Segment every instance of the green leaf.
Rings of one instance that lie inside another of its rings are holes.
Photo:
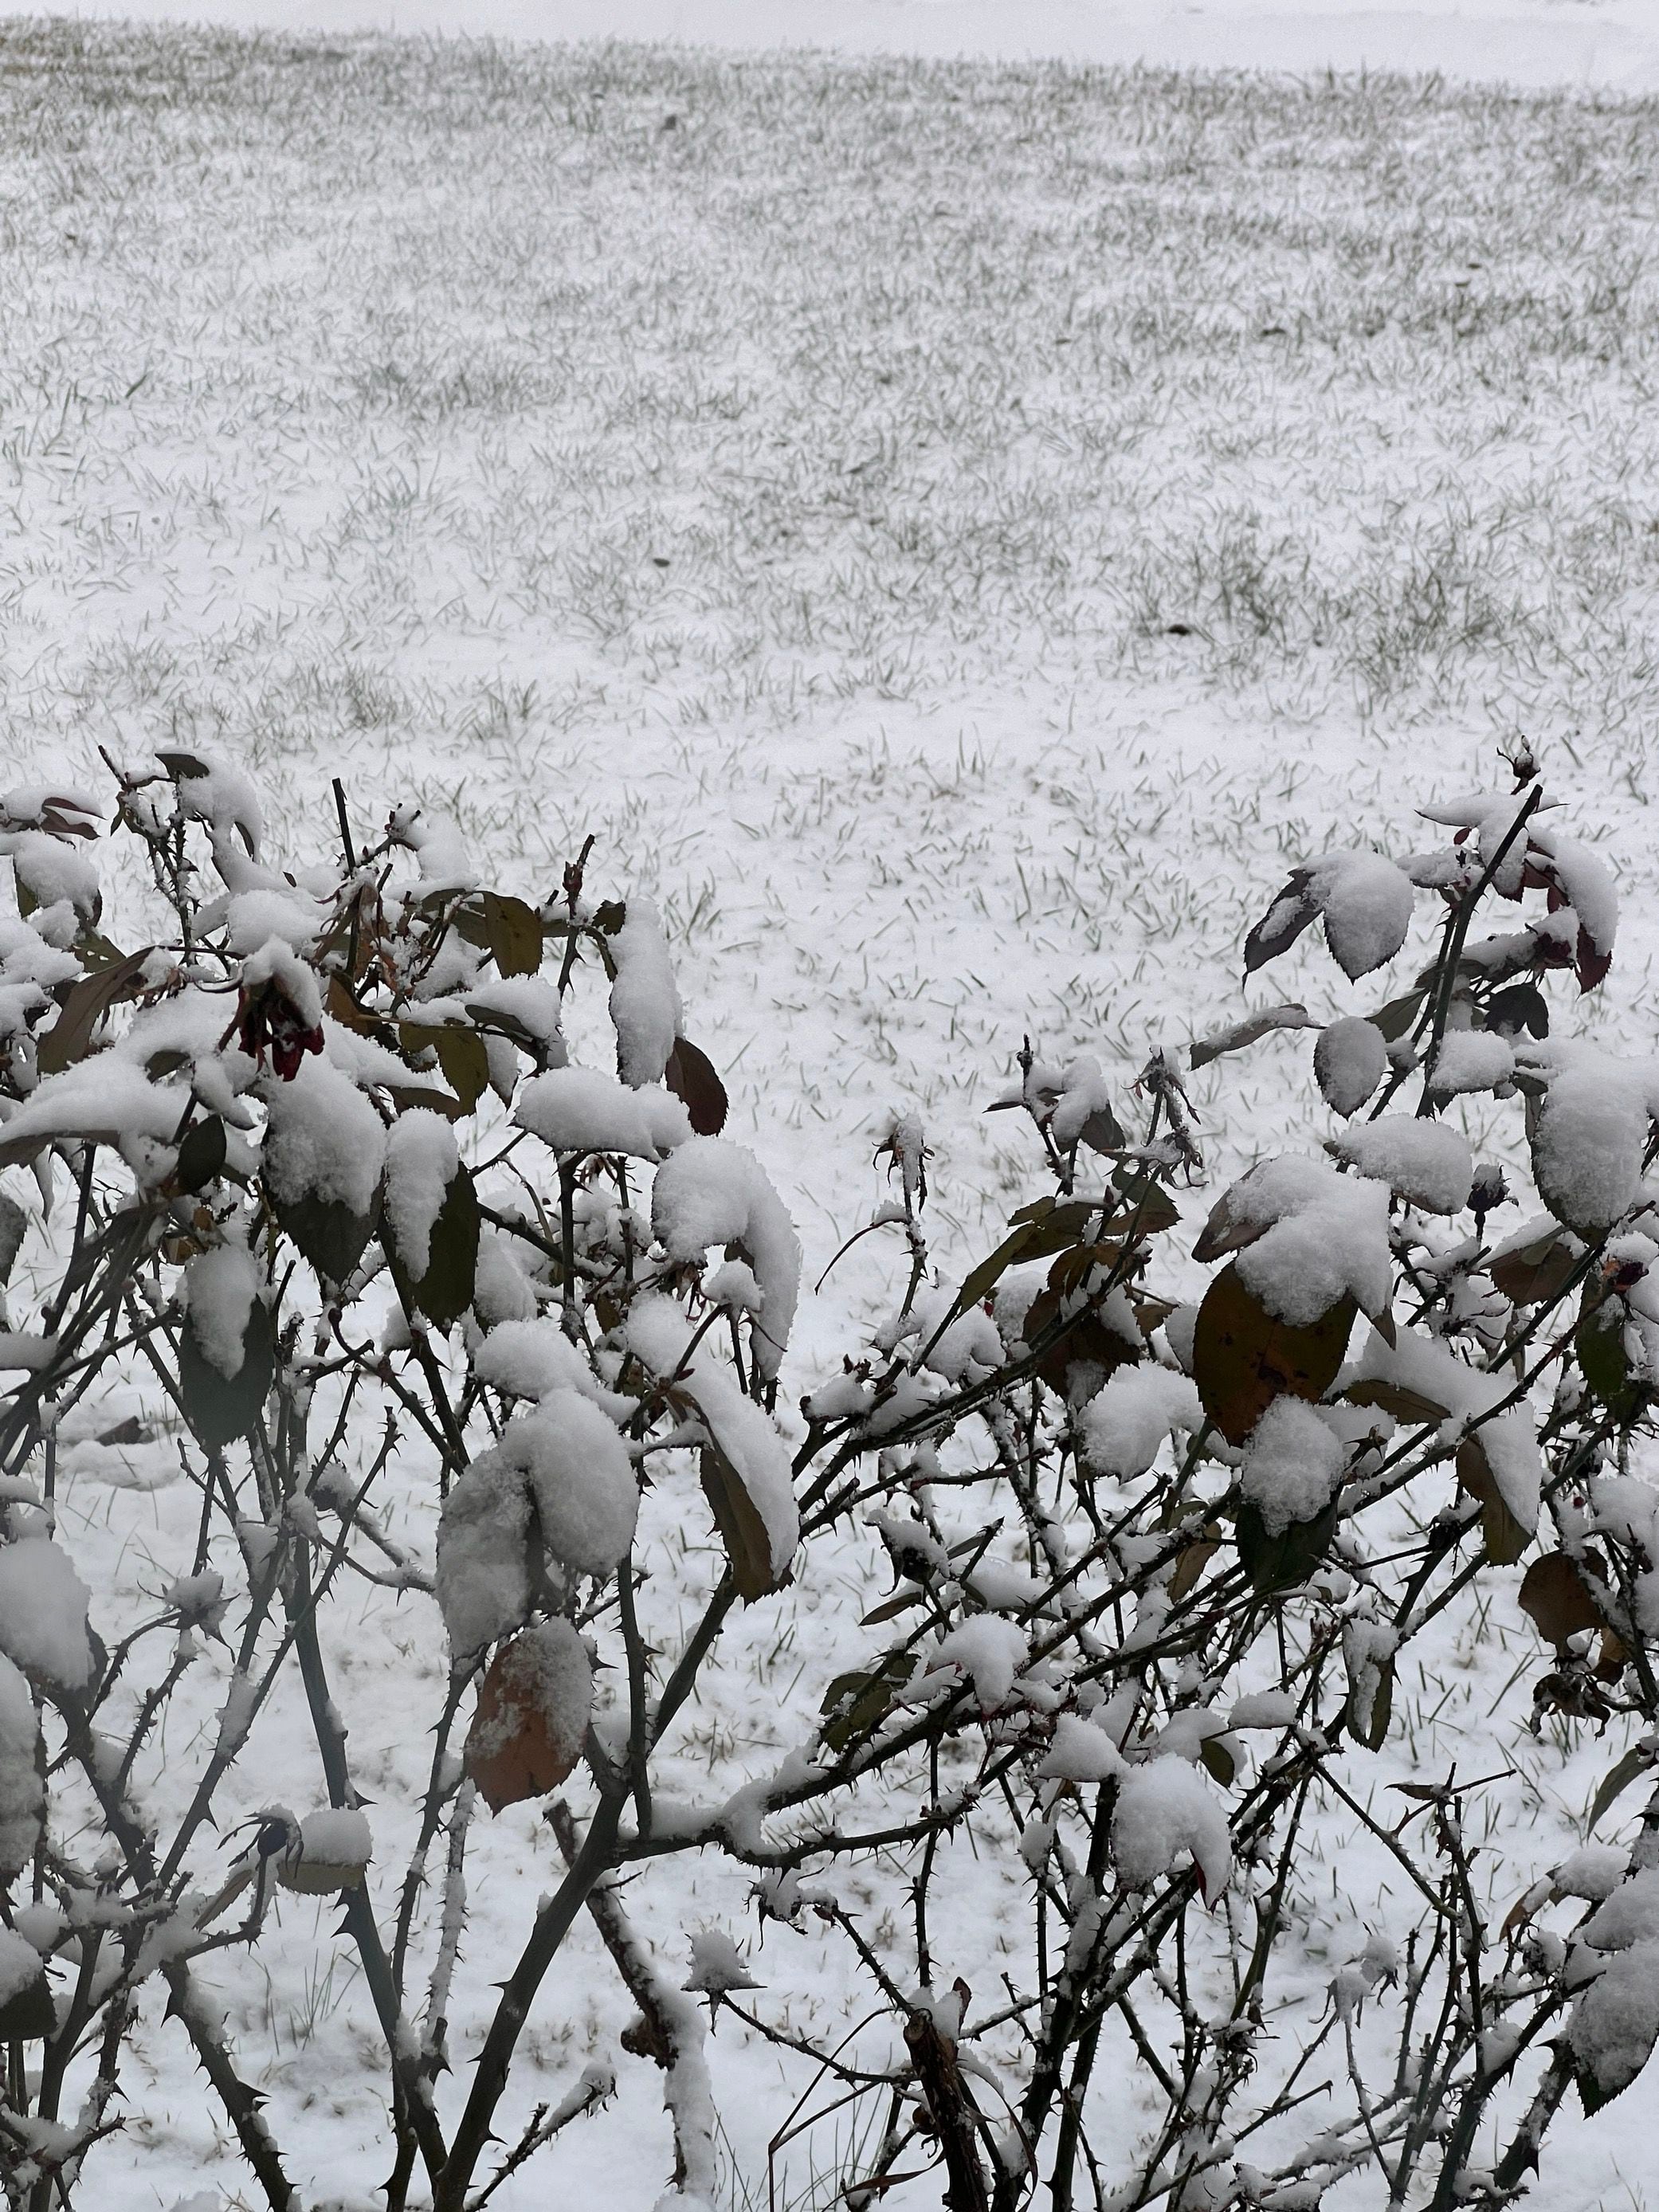
[[[373,1230],[373,1218],[356,1215],[344,1201],[325,1200],[310,1193],[292,1202],[281,1201],[266,1184],[266,1200],[279,1226],[323,1280],[339,1285],[349,1276],[362,1256]]]
[[[819,1708],[825,1717],[822,1732],[824,1743],[835,1752],[843,1752],[873,1732],[891,1709],[896,1692],[908,1681],[914,1664],[911,1655],[902,1650],[890,1653],[873,1669],[851,1671],[836,1676],[830,1685]]]
[[[450,1182],[430,1233],[427,1269],[417,1279],[410,1274],[404,1255],[398,1250],[389,1215],[383,1215],[380,1229],[398,1291],[408,1310],[422,1314],[437,1329],[447,1330],[467,1310],[474,1296],[481,1219],[475,1183],[464,1164]]]
[[[37,1061],[41,1075],[58,1074],[86,1056],[96,1024],[115,1005],[139,994],[143,988],[141,973],[153,949],[147,946],[81,979],[70,988],[57,1022],[38,1040]]]
[[[1207,1772],[1223,1787],[1231,1786],[1236,1776],[1237,1767],[1234,1758],[1220,1735],[1205,1737],[1200,1744],[1200,1758]]]
[[[777,1590],[788,1578],[787,1568],[780,1575],[773,1571],[770,1536],[744,1483],[720,1447],[711,1439],[699,1449],[699,1475],[740,1595],[746,1603]]]
[[[1492,1262],[1488,1270],[1498,1291],[1516,1305],[1551,1303],[1568,1287],[1583,1255],[1574,1252],[1567,1237],[1562,1232],[1553,1231],[1526,1246],[1503,1255]]]
[[[56,2014],[43,1961],[38,1975],[0,2003],[0,2043],[42,2039],[54,2035],[57,2029]]]
[[[1339,1516],[1338,1501],[1334,1501],[1314,1520],[1292,1523],[1278,1535],[1267,1533],[1258,1508],[1248,1501],[1240,1508],[1235,1529],[1240,1558],[1258,1596],[1299,1587],[1314,1573],[1323,1559],[1336,1532]]]
[[[174,1178],[181,1193],[197,1193],[216,1178],[222,1170],[227,1155],[227,1130],[222,1117],[210,1114],[191,1126],[179,1144]]]
[[[1319,1025],[1304,1006],[1292,1002],[1261,1011],[1193,1042],[1188,1057],[1194,1071],[1224,1055],[1246,1048],[1267,1035],[1279,1030],[1298,1030]]]
[[[1416,1020],[1425,994],[1419,989],[1390,1001],[1377,1012],[1365,1018],[1378,1030],[1387,1042],[1394,1042],[1406,1036]]]
[[[1574,1636],[1587,1631],[1599,1631],[1606,1626],[1577,1562],[1567,1553],[1559,1550],[1540,1556],[1529,1565],[1518,1593],[1518,1603],[1534,1625],[1542,1639],[1559,1650]]]
[[[1354,1299],[1346,1297],[1312,1325],[1296,1328],[1270,1315],[1247,1289],[1231,1265],[1214,1279],[1200,1306],[1194,1333],[1193,1376],[1206,1414],[1230,1443],[1242,1446],[1273,1398],[1288,1394],[1312,1402],[1321,1398],[1340,1369],[1357,1311]]]
[[[434,1052],[443,1074],[457,1097],[464,1112],[472,1110],[489,1083],[488,1050],[483,1038],[473,1030],[457,1024],[424,1024],[405,1020],[398,1024],[398,1036],[404,1053],[412,1056],[429,1048]]]
[[[1362,1711],[1356,1691],[1351,1690],[1348,1703],[1349,1728],[1354,1740],[1373,1752],[1380,1750],[1385,1741],[1391,1717],[1395,1674],[1395,1660],[1391,1655],[1376,1662],[1377,1685],[1370,1700],[1369,1711]]]
[[[1592,1832],[1624,1790],[1653,1770],[1652,1759],[1638,1747],[1632,1747],[1626,1753],[1604,1778],[1595,1791],[1589,1813],[1588,1826]]]
[[[534,975],[539,969],[543,951],[543,933],[539,915],[522,900],[486,890],[483,895],[483,921],[487,943],[501,975]]]
[[[0,1286],[9,1283],[13,1267],[27,1231],[28,1215],[23,1207],[8,1194],[0,1191]]]
[[[1478,1431],[1466,1438],[1458,1449],[1455,1463],[1459,1485],[1482,1504],[1482,1534],[1487,1557],[1493,1565],[1504,1565],[1517,1563],[1533,1540],[1530,1533],[1511,1513],[1491,1468],[1483,1439]]]
[[[1623,1315],[1615,1300],[1605,1297],[1586,1307],[1574,1335],[1575,1350],[1588,1388],[1622,1426],[1635,1419],[1644,1402],[1641,1387],[1632,1381],[1623,1340]]]
[[[192,1322],[187,1315],[179,1340],[179,1377],[185,1413],[198,1441],[208,1449],[217,1449],[250,1432],[257,1422],[268,1393],[274,1367],[274,1342],[270,1315],[262,1301],[255,1298],[244,1333],[242,1364],[234,1376],[227,1376],[202,1348]]]
[[[1108,1229],[1126,1229],[1132,1219],[1138,1237],[1158,1234],[1177,1224],[1181,1218],[1179,1210],[1152,1167],[1125,1162],[1115,1170],[1112,1179],[1117,1194],[1115,1206],[1107,1224]]]

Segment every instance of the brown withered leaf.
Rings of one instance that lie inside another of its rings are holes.
[[[1518,1596],[1519,1604],[1534,1623],[1544,1640],[1560,1650],[1573,1636],[1588,1630],[1603,1630],[1605,1624],[1577,1562],[1566,1552],[1558,1550],[1534,1560],[1523,1579]]]
[[[1352,1297],[1345,1297],[1308,1328],[1295,1328],[1269,1314],[1229,1266],[1212,1281],[1198,1313],[1194,1338],[1193,1375],[1206,1413],[1231,1444],[1242,1445],[1273,1400],[1285,1394],[1313,1402],[1322,1397],[1340,1369],[1357,1311]]]

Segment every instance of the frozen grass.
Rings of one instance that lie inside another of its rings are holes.
[[[1027,1028],[1057,1055],[1084,1047],[1131,1078],[1150,1043],[1231,1016],[1241,934],[1288,864],[1334,835],[1410,838],[1415,799],[1486,775],[1493,738],[1527,729],[1650,915],[1659,918],[1651,711],[1659,552],[1654,155],[1659,106],[1367,83],[546,50],[99,31],[0,24],[0,729],[17,768],[89,775],[92,750],[185,733],[228,748],[264,778],[297,850],[331,834],[325,778],[338,769],[363,810],[413,793],[452,808],[493,863],[540,887],[590,828],[606,884],[652,883],[681,943],[695,1032],[732,1076],[738,1125],[787,1182],[818,1267],[869,1209],[871,1115],[915,1100],[937,1133],[940,1249],[963,1259],[1031,1174],[982,1109]],[[1534,1645],[1503,1588],[1400,1687],[1395,1738],[1362,1788],[1469,1754],[1519,1777],[1480,1818],[1530,1832],[1487,1876],[1505,1899],[1568,1836],[1618,1746],[1521,1727]],[[368,2056],[350,1977],[304,1909],[270,1947],[270,1979],[226,1977],[234,2021],[342,2205],[374,2201],[357,2101]],[[685,1787],[799,1736],[866,1564],[848,1559],[844,1588],[809,1588],[748,1622],[682,1733]],[[393,1831],[425,1747],[401,1741],[399,1680],[439,1666],[427,1622],[374,1594],[335,1663],[377,1822]],[[92,1449],[67,1496],[129,1592],[172,1570],[191,1509],[159,1446],[118,1480]],[[131,2118],[120,2212],[234,2172],[159,2022],[155,2097]],[[1329,1892],[1300,1899],[1308,1966],[1285,2000],[1316,2015],[1328,1970],[1388,1915],[1389,1866],[1332,1828]],[[664,2169],[650,2069],[634,2069],[615,2112],[573,2132],[561,2185],[646,2204]],[[1199,1079],[1221,1174],[1284,1134],[1283,1083],[1306,1041],[1287,1038]],[[491,1828],[462,1976],[479,1999],[548,1863],[529,1815]],[[526,2038],[536,2095],[613,2041],[621,2012],[581,1946]],[[765,2200],[764,2141],[787,2108],[772,2054],[718,2042],[737,2203]],[[1644,2144],[1605,2130],[1546,2172],[1563,2209],[1642,2197]],[[980,1959],[1018,1878],[962,1844],[945,1939]],[[222,1816],[313,1789],[300,1729],[274,1716]],[[742,1921],[745,1900],[712,1868],[641,1885],[651,1925]],[[763,1961],[772,2005],[842,2002],[819,1943],[772,1938]],[[1652,1030],[1654,921],[1632,933],[1603,1018]],[[805,1334],[808,1364],[838,1349],[836,1315],[872,1294],[884,1263],[868,1239]],[[1328,1000],[1328,967],[1296,957],[1256,991]],[[672,1528],[660,1552],[661,1601],[708,1564]],[[828,2135],[796,2163],[795,2195],[835,2161]],[[878,1926],[890,1872],[872,1869],[866,1906]],[[414,1484],[405,1534],[431,1541]]]

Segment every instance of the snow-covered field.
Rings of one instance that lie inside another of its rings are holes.
[[[1291,862],[1336,833],[1411,846],[1413,801],[1489,780],[1496,742],[1524,732],[1621,878],[1631,926],[1598,1021],[1651,1036],[1659,883],[1650,799],[1659,535],[1653,103],[1380,79],[1311,81],[630,49],[541,50],[0,23],[0,710],[9,772],[99,782],[96,750],[193,739],[252,768],[296,855],[331,842],[333,773],[366,818],[410,796],[453,814],[499,878],[539,896],[589,831],[596,878],[654,890],[675,938],[692,1033],[730,1077],[736,1133],[768,1159],[798,1214],[811,1280],[883,1194],[871,1132],[890,1106],[917,1106],[937,1146],[935,1231],[948,1265],[985,1250],[1030,1181],[1005,1122],[983,1118],[1026,1031],[1054,1058],[1088,1049],[1127,1084],[1156,1042],[1178,1044],[1235,1012],[1239,940]],[[1522,1728],[1534,1642],[1497,1576],[1492,1603],[1448,1629],[1421,1683],[1403,1680],[1383,1780],[1468,1755],[1524,1778],[1490,1801],[1495,1832],[1529,1826],[1495,1893],[1559,1856],[1621,1742]],[[317,2203],[373,2203],[361,2086],[372,2057],[348,1963],[307,1902],[252,1967],[221,1975],[250,2068],[306,2133]],[[848,1559],[844,1588],[803,1587],[767,1612],[764,1707],[734,1656],[686,1739],[687,1768],[793,1741],[834,1668],[836,1627],[867,1563]],[[121,2212],[236,2179],[175,2032],[155,2021],[152,2087],[100,2166]],[[125,1589],[153,1588],[195,1509],[161,1449],[71,1455],[68,1504]],[[389,1820],[424,1751],[400,1740],[399,1670],[439,1668],[428,1626],[374,1595],[337,1664],[360,1774]],[[556,2201],[649,2204],[666,2163],[653,2069],[627,2060],[618,2102],[562,2140]],[[1552,2134],[1538,2200],[1564,2211],[1659,2203],[1636,2091],[1592,2128]],[[562,2095],[625,2011],[588,1936],[541,1999],[525,2098]],[[1220,1178],[1287,1133],[1275,1103],[1306,1044],[1292,1036],[1194,1084]],[[462,1973],[480,2003],[509,1929],[548,1878],[546,1843],[525,1808],[496,1823]],[[712,2048],[733,2142],[733,2205],[765,2203],[765,2140],[787,2110],[774,2055],[726,2027]],[[1387,1907],[1381,1870],[1335,1830],[1346,1879],[1308,1902],[1307,2003]],[[828,1364],[884,1267],[868,1242],[840,1267],[799,1336],[793,1387]],[[314,1789],[302,1731],[275,1723],[221,1818]],[[641,1884],[653,1927],[744,1915],[742,1896],[692,1871]],[[759,1977],[803,2005],[842,2001],[813,1940],[769,1936]],[[1018,1875],[962,1854],[952,1892],[963,1944],[981,1941]],[[1252,995],[1335,1007],[1326,968],[1298,953]],[[492,2201],[514,2212],[554,2185],[535,2169]]]

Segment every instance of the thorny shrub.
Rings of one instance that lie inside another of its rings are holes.
[[[1528,1562],[1521,1600],[1540,1631],[1537,1711],[1635,1721],[1595,1811],[1659,1760],[1659,1494],[1628,1465],[1659,1389],[1659,1072],[1555,1039],[1544,984],[1594,989],[1613,954],[1616,897],[1601,861],[1557,830],[1531,757],[1513,758],[1514,787],[1425,809],[1446,842],[1403,860],[1336,850],[1299,866],[1246,943],[1255,970],[1313,924],[1355,981],[1394,959],[1425,903],[1438,941],[1402,996],[1320,1028],[1312,1067],[1341,1131],[1320,1152],[1265,1158],[1215,1200],[1189,1254],[1172,1240],[1203,1162],[1179,1070],[1162,1055],[1115,1102],[1093,1061],[1047,1066],[1028,1045],[1005,1107],[1029,1121],[1046,1186],[961,1284],[940,1284],[925,1241],[927,1146],[914,1117],[884,1133],[902,1261],[890,1316],[793,1410],[779,1389],[799,1296],[799,1244],[760,1162],[726,1137],[720,1079],[689,1040],[653,907],[591,896],[586,850],[539,906],[480,887],[453,830],[407,807],[361,853],[339,787],[340,858],[287,871],[264,858],[258,799],[237,770],[177,750],[119,769],[114,823],[148,861],[155,942],[125,951],[103,936],[94,802],[42,789],[3,802],[21,918],[0,925],[0,1257],[39,1293],[3,1320],[0,1574],[0,2162],[19,2212],[99,2200],[100,2144],[145,2094],[129,2055],[144,2022],[175,2017],[272,2212],[295,2205],[303,2140],[278,2141],[202,1964],[259,1946],[278,1890],[336,1895],[385,2046],[386,2205],[477,2206],[611,2094],[609,2065],[500,2134],[532,2002],[580,1914],[590,1916],[638,2013],[623,2045],[665,2073],[666,2205],[702,2205],[720,2189],[705,2018],[774,2041],[872,2118],[842,2198],[868,2212],[911,2178],[957,2212],[1048,2205],[1302,2208],[1370,2171],[1390,2203],[1498,2206],[1523,2192],[1568,2091],[1591,2112],[1632,2084],[1659,2032],[1659,1792],[1631,1850],[1591,1843],[1490,1917],[1455,1773],[1408,1784],[1398,1820],[1372,1812],[1354,1761],[1384,1743],[1400,1655],[1494,1564]],[[769,1605],[859,1529],[877,1531],[895,1570],[806,1744],[696,1806],[655,1791],[659,1752],[737,1607]],[[123,1376],[171,1406],[199,1533],[150,1614],[109,1643],[55,1509],[61,1425]],[[386,1584],[447,1637],[428,1776],[404,1861],[380,1863],[330,1682],[330,1617],[351,1576]],[[845,2043],[766,1996],[729,1934],[702,1931],[682,1989],[622,1880],[653,1858],[704,1851],[750,1868],[774,1940],[812,1917],[868,1983],[873,2023]],[[1271,2020],[1309,1823],[1334,1808],[1399,1863],[1407,1918],[1337,1976],[1323,2022],[1288,2039]],[[451,2050],[447,2024],[478,1806],[539,1802],[549,1874],[471,2057]],[[972,1990],[936,1946],[938,1868],[960,1832],[1024,1869],[1030,1920],[997,1991]],[[293,1681],[313,1725],[327,1804],[264,1808],[230,1856],[211,1820],[258,1714]],[[1470,1094],[1517,1102],[1544,1213],[1497,1235],[1509,1194],[1446,1113]],[[707,1517],[713,1561],[686,1626],[636,1565],[641,1516]],[[214,1637],[232,1661],[217,1723],[156,1787],[164,1716]],[[564,1039],[573,994],[607,988],[617,1070],[573,1064]],[[384,1511],[418,1466],[442,1499],[434,1557],[402,1548]],[[1099,2139],[1103,2084],[1128,2067],[1162,2112],[1139,2140]],[[901,1912],[872,1927],[837,1882],[878,1852],[904,1869]],[[1284,1006],[1195,1047],[1200,1063],[1310,1018]],[[1197,1302],[1158,1294],[1163,1259],[1206,1278]]]

